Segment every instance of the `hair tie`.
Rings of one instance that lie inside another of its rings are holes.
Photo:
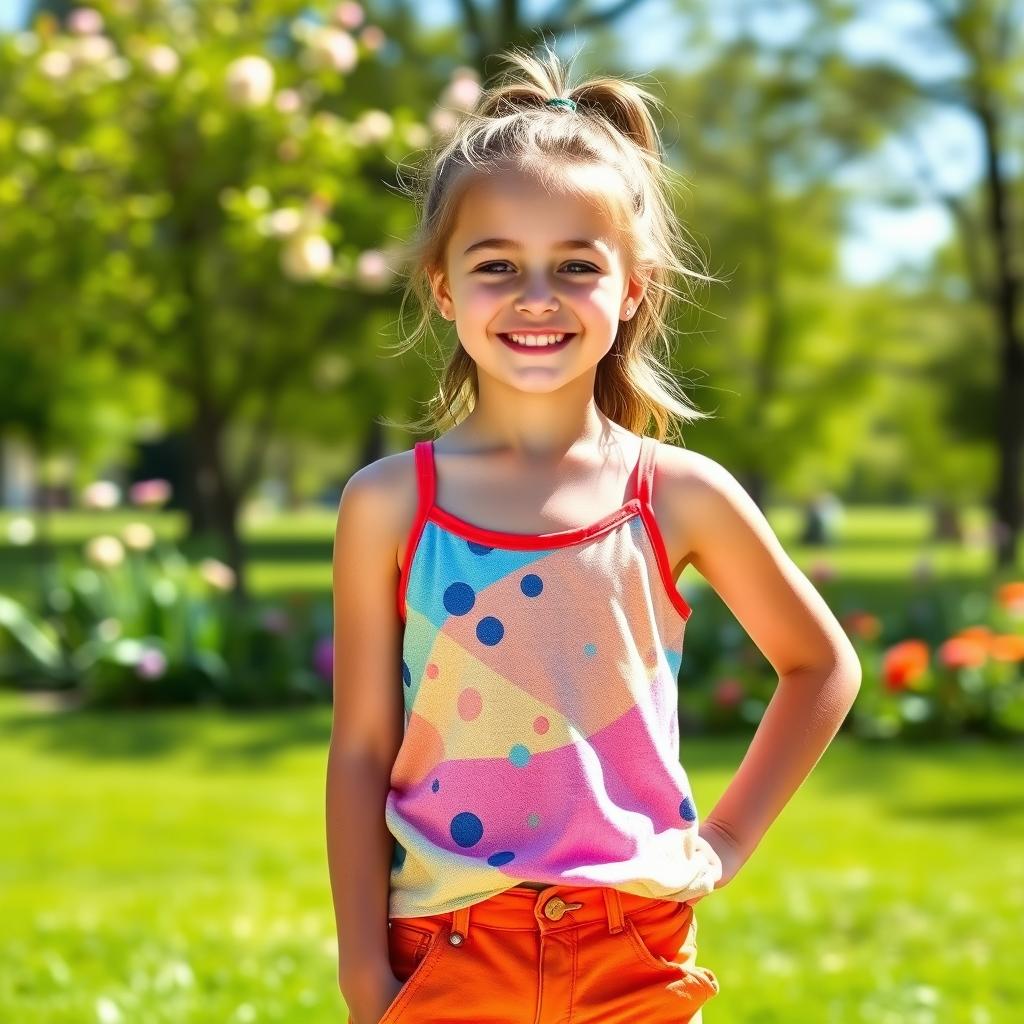
[[[545,105],[552,106],[562,106],[567,108],[572,111],[575,111],[577,106],[576,101],[569,98],[553,98],[545,101]]]

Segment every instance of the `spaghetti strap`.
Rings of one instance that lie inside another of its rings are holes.
[[[416,464],[420,516],[424,516],[434,505],[436,487],[432,440],[423,440],[415,443],[414,448]]]
[[[642,505],[651,506],[653,491],[653,481],[656,457],[656,450],[654,439],[647,435],[643,435],[641,439],[641,449],[637,464],[637,482],[636,495]]]

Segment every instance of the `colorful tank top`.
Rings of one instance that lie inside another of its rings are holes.
[[[656,441],[645,436],[630,481],[634,496],[592,525],[542,534],[507,533],[473,525],[436,506],[433,441],[414,445],[420,505],[408,539],[398,590],[398,612],[404,623],[401,664],[405,730],[392,770],[384,817],[395,842],[390,878],[389,918],[443,913],[487,899],[523,881],[607,886],[642,896],[686,900],[712,891],[717,877],[698,829],[698,812],[679,754],[677,677],[690,607],[673,583],[668,556],[651,504]]]

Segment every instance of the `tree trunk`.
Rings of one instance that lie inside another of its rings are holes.
[[[997,479],[992,505],[995,524],[995,557],[997,570],[1015,565],[1017,545],[1022,523],[1021,486],[1021,461],[1024,450],[1024,353],[1017,325],[1020,285],[1012,247],[1010,199],[1000,162],[999,124],[989,97],[983,94],[978,98],[977,107],[984,141],[989,225],[995,251],[996,280],[992,295],[993,309],[1000,349],[1000,381],[996,401],[996,427],[999,458]]]
[[[224,430],[217,417],[209,410],[199,409],[191,429],[192,453],[195,468],[194,479],[195,510],[199,515],[190,522],[189,538],[196,538],[213,532],[226,545],[226,560],[236,576],[233,597],[240,607],[248,603],[245,551],[239,529],[239,517],[241,498],[229,478],[222,454],[224,441]]]

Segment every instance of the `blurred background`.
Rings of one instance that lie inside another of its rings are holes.
[[[553,44],[577,74],[629,74],[666,101],[661,127],[670,164],[687,179],[677,214],[722,281],[676,312],[672,366],[709,419],[685,429],[685,445],[725,464],[741,480],[844,625],[862,657],[864,684],[839,736],[735,881],[700,904],[701,960],[721,981],[706,1022],[1017,1022],[1024,988],[1015,956],[1024,901],[1024,801],[1020,781],[1024,707],[1024,579],[1019,560],[1024,422],[1024,3],[1017,0],[502,0],[340,2],[278,0],[99,0],[94,4],[0,0],[0,824],[0,1018],[21,1023],[344,1021],[323,834],[323,784],[330,727],[332,539],[341,487],[357,468],[418,439],[380,421],[420,414],[452,337],[397,355],[403,315],[396,252],[415,220],[400,187],[425,147],[454,128],[511,45]],[[683,756],[704,815],[727,784],[776,685],[771,666],[692,567],[678,581],[693,609],[679,681]]]

